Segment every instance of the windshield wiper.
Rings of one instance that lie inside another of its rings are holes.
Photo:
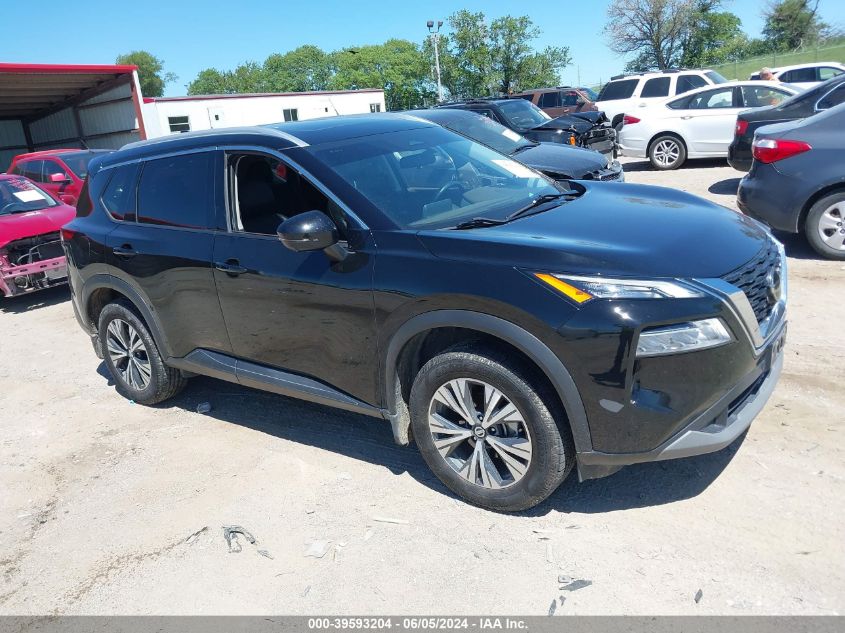
[[[537,197],[530,203],[507,216],[506,215],[505,221],[510,221],[518,218],[524,215],[533,209],[541,205],[573,194],[572,192],[560,192],[562,193],[550,194],[544,194]]]
[[[510,155],[512,156],[526,149],[535,147],[540,144],[538,143],[529,143],[522,145],[514,150],[512,151]]]
[[[477,217],[458,224],[451,229],[456,230],[461,230],[494,226],[505,224],[507,220],[498,220],[489,218]]]

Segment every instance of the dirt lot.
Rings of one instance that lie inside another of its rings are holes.
[[[775,395],[742,442],[711,456],[627,468],[607,479],[579,484],[571,478],[547,503],[529,513],[506,517],[461,504],[431,476],[415,450],[394,447],[388,424],[199,377],[175,401],[153,409],[131,404],[114,391],[101,364],[74,320],[65,288],[0,303],[0,412],[0,572],[0,614],[351,613],[546,614],[555,599],[557,614],[829,614],[845,612],[844,446],[845,264],[817,260],[800,239],[788,239],[791,323],[785,372]],[[739,174],[721,162],[696,163],[673,174],[652,173],[645,164],[627,161],[628,181],[674,185],[731,206]],[[253,545],[240,538],[241,553],[229,553],[220,526],[243,525],[259,541]],[[593,582],[577,591],[559,590],[559,574]],[[330,541],[322,559],[305,555],[313,541]],[[208,414],[195,413],[198,403],[212,405]]]

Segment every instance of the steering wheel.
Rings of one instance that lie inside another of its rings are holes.
[[[0,207],[0,214],[3,214],[15,207],[21,207],[25,206],[20,202],[12,201]]]
[[[465,190],[463,184],[455,179],[449,180],[449,182],[442,186],[434,198],[432,202],[438,202],[446,198],[450,199],[454,204],[458,204]]]

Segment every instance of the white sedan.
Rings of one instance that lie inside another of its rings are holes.
[[[774,78],[781,82],[791,84],[806,90],[833,77],[845,72],[845,65],[837,62],[817,62],[781,67],[771,68]],[[759,80],[760,72],[750,75],[749,80]]]
[[[733,138],[738,113],[746,109],[777,104],[801,90],[796,87],[774,81],[739,81],[710,86],[644,106],[625,113],[618,141],[621,153],[626,156],[649,158],[654,168],[666,170],[679,168],[688,158],[710,158],[727,157],[728,148]]]

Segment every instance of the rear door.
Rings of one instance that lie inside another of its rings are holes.
[[[212,270],[212,257],[218,207],[223,193],[216,185],[216,176],[222,169],[220,152],[200,151],[146,161],[141,164],[136,197],[121,209],[118,225],[106,238],[107,260],[114,268],[114,273],[128,283],[151,304],[160,321],[174,357],[183,357],[198,347],[228,353],[231,349],[217,296]],[[105,187],[104,202],[107,208],[111,190],[117,197],[125,185],[115,181]],[[123,171],[122,178],[130,178],[129,174]]]
[[[679,112],[681,130],[692,152],[702,155],[727,155],[727,150],[733,138],[737,114],[742,110],[739,99],[738,90],[735,86],[704,91],[692,97],[683,111]]]

